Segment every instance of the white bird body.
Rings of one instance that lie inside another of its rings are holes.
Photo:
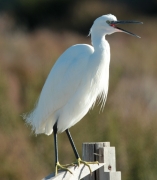
[[[109,15],[104,15],[96,19],[93,24],[90,31],[92,42],[92,46],[85,44],[79,44],[72,46],[68,49],[60,56],[50,72],[46,81],[44,85],[36,106],[32,112],[23,116],[27,123],[31,125],[36,134],[44,133],[48,135],[53,133],[54,139],[55,161],[55,175],[57,175],[59,169],[71,172],[67,167],[67,165],[62,165],[59,163],[58,152],[57,133],[65,131],[67,135],[77,160],[76,163],[70,164],[73,166],[78,165],[78,166],[82,163],[89,168],[91,174],[92,172],[90,166],[91,162],[87,162],[81,159],[78,153],[75,145],[69,130],[70,127],[74,125],[84,117],[92,106],[96,101],[98,97],[103,106],[105,104],[107,96],[108,90],[109,73],[110,55],[110,47],[108,43],[105,38],[106,35],[111,34],[115,32],[124,32],[131,35],[138,37],[140,37],[134,34],[120,28],[115,25],[119,24],[134,23],[143,24],[138,21],[117,21],[117,19],[114,15],[108,14]],[[99,164],[97,161],[91,163]]]
[[[95,102],[98,97],[101,98],[104,106],[106,99],[108,91],[109,70],[110,58],[110,48],[108,43],[105,38],[105,34],[110,34],[116,32],[123,32],[111,24],[113,22],[118,22],[115,16],[111,15],[104,15],[95,20],[90,32],[92,40],[92,46],[85,44],[81,44],[75,45],[66,50],[59,58],[52,69],[45,83],[35,108],[32,112],[24,117],[27,123],[31,124],[36,134],[43,133],[50,135],[53,131],[53,126],[57,121],[57,132],[62,132],[74,125],[84,117]]]
[[[109,52],[109,45],[106,49],[102,49],[101,52],[94,51],[94,49],[92,46],[84,44],[79,44],[71,47],[64,52],[59,58],[50,72],[43,88],[40,96],[36,106],[34,110],[27,118],[27,122],[32,124],[36,134],[43,133],[50,135],[53,131],[53,126],[57,120],[58,122],[58,132],[62,132],[67,129],[74,125],[84,117],[91,107],[96,100],[97,96],[102,94],[102,97],[105,101],[107,94],[108,89],[109,59],[110,61]],[[104,43],[108,43],[107,42],[104,38]]]

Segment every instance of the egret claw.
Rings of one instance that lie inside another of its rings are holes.
[[[91,176],[92,175],[92,171],[90,165],[88,164],[98,164],[99,166],[99,162],[98,161],[92,162],[87,162],[80,159],[82,158],[78,158],[77,160],[78,166],[82,163],[83,164],[87,166],[88,166],[88,167],[90,171]]]
[[[73,166],[79,165],[77,166],[79,167],[81,163],[88,167],[90,171],[91,176],[92,175],[92,171],[90,165],[88,164],[98,164],[99,166],[99,162],[98,161],[92,162],[87,162],[80,159],[82,158],[78,158],[77,161],[77,162],[69,164],[63,165],[61,165],[58,161],[56,164],[55,171],[55,175],[59,174],[58,173],[58,170],[63,170],[68,171],[72,174],[73,174],[68,168],[68,167]]]
[[[74,163],[69,164],[61,165],[61,166],[66,168],[72,166],[76,166],[76,164]]]
[[[71,171],[63,165],[62,165],[58,162],[57,161],[55,168],[55,175],[59,174],[58,173],[58,167],[60,171],[60,169],[63,170],[68,171],[72,174],[73,174],[72,171]]]

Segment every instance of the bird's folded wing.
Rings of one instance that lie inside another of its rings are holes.
[[[62,54],[57,61],[51,71],[45,83],[37,103],[35,108],[33,112],[29,114],[25,121],[27,121],[34,126],[36,126],[45,121],[51,115],[56,111],[65,105],[73,94],[74,94],[85,75],[88,67],[87,68],[88,64],[89,57],[92,53],[93,52],[93,48],[91,46],[87,45],[76,45],[71,47]]]

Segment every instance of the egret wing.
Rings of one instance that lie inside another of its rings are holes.
[[[89,57],[93,52],[93,50],[92,46],[86,45],[75,45],[66,50],[59,58],[50,72],[41,92],[40,96],[35,108],[32,113],[28,114],[25,118],[27,122],[31,124],[36,133],[41,133],[45,132],[46,124],[47,120],[51,123],[48,123],[48,128],[52,128],[58,117],[56,116],[55,112],[66,104],[77,89],[83,77],[81,75],[82,71],[84,72],[85,68],[87,68],[88,61]]]

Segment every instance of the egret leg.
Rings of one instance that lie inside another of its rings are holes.
[[[55,166],[58,161],[58,148],[57,135],[57,122],[56,122],[53,128],[54,137],[54,141],[55,153]]]
[[[71,135],[69,129],[67,129],[66,132],[71,145],[75,155],[76,159],[79,159],[80,157],[77,150]]]
[[[58,168],[60,168],[60,169],[68,171],[72,174],[72,172],[67,168],[61,165],[60,164],[58,158],[58,149],[57,134],[57,121],[53,127],[54,136],[54,140],[55,154],[55,175],[59,174],[58,173]]]
[[[88,162],[81,160],[80,156],[79,155],[73,140],[69,130],[68,128],[66,131],[68,137],[73,150],[76,157],[77,161],[76,163],[68,164],[70,165],[68,166],[77,164],[79,167],[81,162],[82,163],[87,166],[88,166],[89,169],[91,174],[92,174],[92,171],[89,164],[99,164],[99,162],[98,161],[92,162]]]

